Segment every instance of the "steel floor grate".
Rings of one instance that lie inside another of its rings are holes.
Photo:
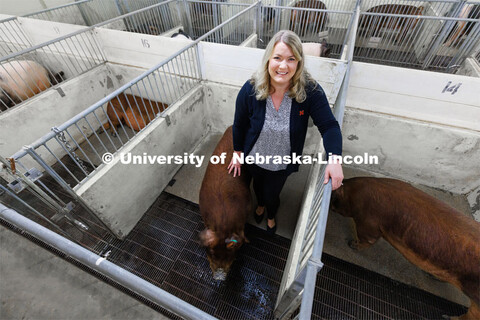
[[[198,232],[202,230],[203,226],[197,205],[164,192],[160,196],[125,240],[121,241],[107,235],[95,241],[86,241],[93,237],[85,236],[81,243],[96,253],[110,251],[109,260],[199,308],[220,319],[273,319],[273,311],[284,267],[287,259],[290,241],[279,236],[269,237],[265,231],[250,225],[246,225],[246,234],[250,242],[242,247],[226,281],[222,282],[213,280],[204,249],[199,245]],[[458,315],[465,312],[466,308],[415,288],[407,286],[375,273],[325,254],[322,259],[325,265],[318,275],[312,319],[442,319],[442,315]],[[161,307],[146,303],[157,310],[162,311]],[[132,294],[127,288],[119,288],[128,293]]]

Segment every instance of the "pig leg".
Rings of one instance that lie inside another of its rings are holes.
[[[357,250],[361,250],[369,247],[377,241],[381,236],[379,229],[377,226],[364,220],[354,219],[356,227],[356,233],[357,239],[349,241],[349,245],[352,249]]]
[[[459,317],[459,319],[464,320],[474,320],[480,319],[480,309],[478,305],[472,300],[471,299],[471,304],[469,309],[468,309],[467,313]]]

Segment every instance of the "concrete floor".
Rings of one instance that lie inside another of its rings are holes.
[[[459,290],[447,283],[439,281],[409,262],[385,240],[381,239],[372,247],[361,252],[353,251],[347,244],[349,240],[353,238],[353,220],[330,212],[325,236],[324,251],[328,254],[376,272],[398,281],[424,290],[452,301],[468,306],[470,300]],[[299,172],[293,174],[289,177],[281,194],[281,203],[277,216],[277,234],[292,239],[305,186],[310,167],[305,165],[300,167]],[[207,163],[206,160],[200,169],[193,166],[183,166],[175,176],[175,183],[170,187],[166,187],[166,191],[198,204],[198,195]],[[423,186],[415,185],[419,189],[449,204],[464,213],[470,212],[469,206],[465,197],[452,194]],[[195,153],[209,157],[213,151],[222,134],[211,134],[196,148]],[[381,176],[365,171],[344,167],[345,178],[360,176]],[[248,223],[256,225],[252,214],[248,219]],[[266,229],[266,219],[262,223]]]
[[[169,319],[128,295],[109,285],[32,242],[20,235],[0,225],[0,319],[79,319]]]
[[[164,319],[160,314],[127,295],[106,284],[10,230],[0,227],[0,319]],[[372,247],[362,252],[356,252],[347,247],[347,241],[353,237],[350,219],[331,213],[328,220],[324,251],[329,254],[402,282],[422,289],[455,302],[468,305],[468,300],[459,290],[448,284],[436,280],[410,263],[385,241],[381,239]],[[309,167],[304,165],[300,171],[290,176],[281,195],[281,204],[277,219],[278,226],[277,233],[288,238],[292,238],[294,231]],[[164,190],[198,204],[198,194],[207,163],[205,160],[203,167],[183,166],[175,176],[175,183]],[[463,212],[470,212],[465,198],[419,186],[420,188],[448,203]],[[195,153],[210,156],[221,134],[210,134],[197,148]],[[344,167],[345,177],[373,175],[370,173]],[[251,215],[248,222],[256,225]]]

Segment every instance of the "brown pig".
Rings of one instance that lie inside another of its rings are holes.
[[[408,17],[400,17],[397,15],[421,16],[425,7],[416,7],[411,5],[389,4],[382,5],[379,5],[369,9],[367,12],[372,13],[391,14],[396,16],[382,16],[362,15],[359,22],[359,28],[364,36],[366,34],[369,36],[379,37],[382,33],[382,29],[395,30],[399,33],[394,40],[397,42],[401,42],[405,40],[408,34],[416,31],[416,26],[419,20],[418,18]]]
[[[328,16],[327,12],[305,11],[296,10],[292,10],[290,21],[290,30],[297,32],[298,35],[302,37],[305,36],[309,28],[313,28],[313,32],[316,34],[326,29],[326,25],[328,20]],[[322,1],[316,0],[302,0],[295,3],[294,7],[299,8],[314,9],[318,9],[323,10],[327,9],[325,5]]]
[[[252,210],[251,195],[249,186],[250,180],[247,170],[242,170],[241,176],[234,177],[228,173],[227,167],[231,160],[233,152],[233,144],[232,127],[228,127],[226,131],[214,150],[213,155],[219,156],[223,153],[227,153],[224,164],[213,164],[209,162],[200,190],[199,203],[200,210],[206,229],[199,234],[202,245],[206,247],[208,260],[215,280],[224,280],[235,258],[236,252],[246,240],[244,233],[244,228],[248,215]]]
[[[467,313],[460,318],[465,319],[480,319],[480,224],[444,203],[404,182],[392,179],[359,177],[345,180],[342,187],[333,192],[331,204],[333,211],[354,219],[356,226],[358,240],[351,241],[350,246],[355,249],[360,249],[368,247],[373,244],[382,236],[407,259],[420,268],[441,280],[448,282],[462,290],[471,300],[471,305]]]
[[[105,130],[110,129],[111,134],[115,136],[116,134],[116,128],[122,123],[126,124],[127,126],[136,131],[143,129],[146,125],[155,118],[157,114],[165,110],[169,106],[166,104],[161,102],[153,101],[136,96],[122,93],[108,102],[107,115],[109,120],[103,126]]]

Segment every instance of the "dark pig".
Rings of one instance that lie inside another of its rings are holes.
[[[414,32],[419,19],[411,17],[385,16],[362,15],[359,22],[360,33],[364,36],[372,37],[380,37],[384,29],[398,32],[398,33],[394,40],[397,42],[401,42],[405,40],[408,34]],[[386,4],[384,5],[379,5],[372,8],[367,11],[369,13],[375,13],[399,15],[422,16],[424,8],[423,6],[418,7],[410,5],[390,4]]]
[[[305,36],[307,32],[310,28],[313,28],[313,32],[316,34],[326,29],[326,25],[328,21],[328,16],[327,12],[324,12],[292,10],[290,21],[290,30],[294,31],[301,37]],[[326,8],[325,4],[318,0],[302,0],[295,3],[294,7],[299,8],[314,9],[318,9],[325,10]]]
[[[358,240],[353,240],[349,243],[352,248],[359,249],[369,247],[382,237],[386,240],[408,260],[420,268],[441,280],[448,282],[462,290],[471,300],[471,305],[467,313],[460,318],[465,319],[480,319],[480,224],[444,203],[404,182],[392,179],[359,177],[345,180],[342,187],[332,193],[331,207],[333,211],[354,219],[356,226]]]
[[[200,234],[201,244],[206,247],[208,260],[215,280],[224,280],[235,258],[236,253],[246,240],[244,233],[244,228],[248,214],[252,212],[252,205],[250,189],[250,177],[247,170],[242,170],[240,177],[234,177],[228,173],[227,167],[231,160],[233,152],[233,146],[232,127],[228,127],[226,131],[214,150],[213,155],[219,156],[226,152],[226,159],[224,164],[213,164],[209,162],[202,184],[199,197],[199,205],[205,228]]]

